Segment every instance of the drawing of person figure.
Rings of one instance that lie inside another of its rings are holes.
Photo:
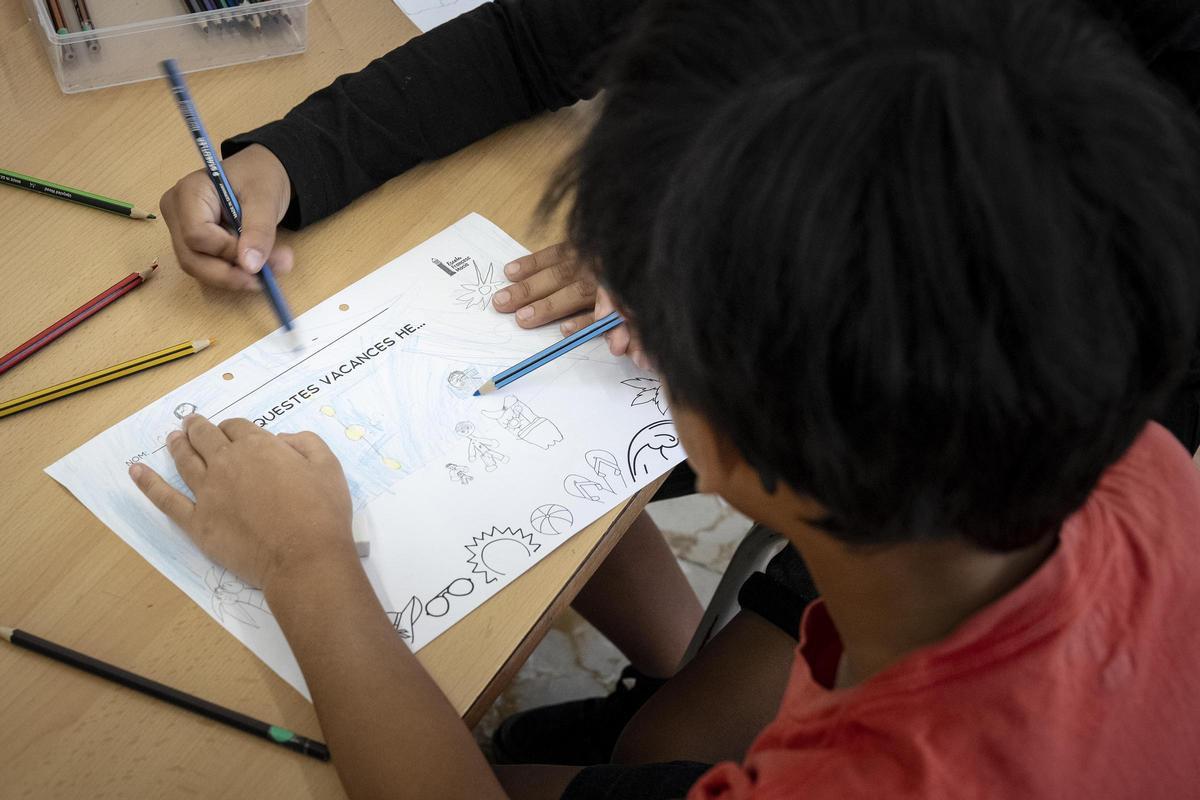
[[[463,370],[455,370],[450,373],[447,378],[447,382],[453,392],[458,395],[463,397],[470,396],[474,390],[472,387],[480,385],[480,376],[477,370],[473,366]]]
[[[191,403],[184,402],[176,406],[173,411],[174,416],[177,420],[181,420],[197,411],[197,406]],[[165,446],[167,436],[177,428],[171,428],[173,429],[157,434],[154,438],[157,444],[161,446]]]
[[[504,398],[501,409],[481,411],[485,416],[498,421],[501,426],[521,440],[546,450],[563,439],[561,432],[554,423],[532,411],[529,406],[513,395]]]
[[[468,440],[468,460],[472,463],[480,460],[484,465],[485,471],[490,472],[495,471],[499,463],[505,463],[509,462],[509,457],[495,449],[500,442],[475,435],[475,425],[467,420],[456,424],[455,431]]]
[[[467,485],[473,478],[469,473],[468,467],[451,463],[447,463],[446,466],[451,480],[456,480],[463,485]]]

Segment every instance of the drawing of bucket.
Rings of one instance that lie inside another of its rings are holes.
[[[555,444],[563,440],[562,434],[554,423],[543,417],[538,417],[519,432],[518,437],[524,441],[544,449],[548,449]]]

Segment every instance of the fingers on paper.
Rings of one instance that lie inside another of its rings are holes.
[[[310,461],[318,462],[326,459],[335,458],[328,446],[318,435],[310,431],[295,433],[279,433],[278,438],[290,446]]]
[[[191,445],[204,461],[208,464],[218,452],[230,444],[230,440],[224,432],[201,415],[193,414],[183,419],[183,428]]]
[[[523,280],[552,266],[574,261],[574,254],[566,242],[551,246],[521,257],[506,265],[504,269],[505,275],[508,279],[515,282]]]
[[[205,462],[192,446],[187,436],[180,431],[174,431],[167,438],[167,444],[168,450],[174,461],[178,472],[188,486],[194,489],[203,478],[206,468]]]
[[[593,282],[582,280],[572,283],[519,309],[516,313],[517,324],[524,328],[533,328],[562,318],[593,307],[595,287]]]
[[[493,303],[498,311],[514,311],[533,301],[543,298],[557,290],[563,284],[559,283],[560,275],[556,275],[550,272],[538,272],[497,292],[493,297]]]
[[[130,468],[130,474],[138,487],[154,506],[164,513],[170,519],[186,529],[189,518],[194,510],[194,503],[186,496],[165,482],[159,474],[145,464],[137,464]]]
[[[555,292],[577,282],[581,283],[579,290],[589,296],[593,293],[595,284],[590,275],[583,273],[565,245],[557,245],[508,263],[504,268],[505,276],[514,283],[494,296],[493,301],[497,309],[503,311],[514,311],[529,303],[549,296]]]
[[[223,421],[217,426],[230,442],[252,436],[266,435],[264,430],[247,419],[243,418],[231,418]]]
[[[587,312],[576,314],[565,319],[560,324],[560,332],[565,336],[572,334],[595,321],[592,311]]]

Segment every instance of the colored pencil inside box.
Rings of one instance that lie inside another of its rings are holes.
[[[187,73],[300,53],[307,47],[307,11],[310,0],[266,0],[259,2],[228,0],[156,0],[152,2],[130,2],[126,0],[80,0],[78,10],[74,0],[21,0],[48,61],[62,92],[73,93],[157,78],[161,61],[173,57]]]

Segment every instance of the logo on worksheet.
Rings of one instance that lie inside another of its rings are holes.
[[[432,263],[449,276],[453,276],[475,263],[469,257],[459,256],[451,259],[445,262],[437,258],[432,258]]]

